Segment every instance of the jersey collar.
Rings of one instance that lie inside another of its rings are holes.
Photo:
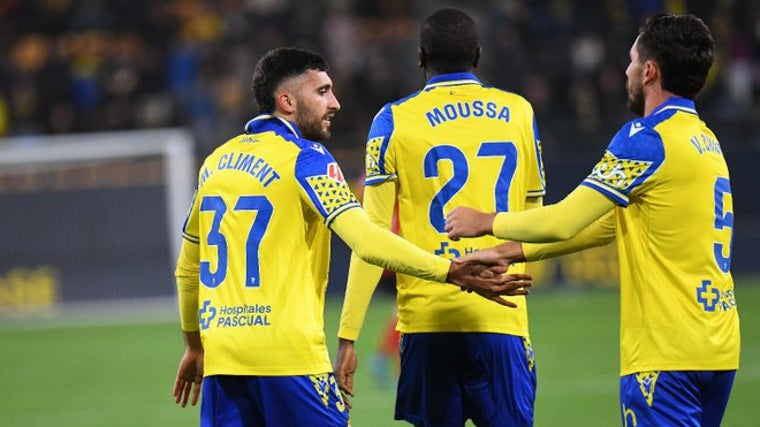
[[[695,106],[694,101],[680,97],[674,96],[669,98],[654,110],[654,113],[650,114],[653,116],[665,111],[673,110],[677,110],[696,115],[698,116]]]
[[[473,74],[469,72],[461,72],[457,73],[452,73],[436,75],[428,80],[423,90],[428,90],[436,87],[469,84],[475,84],[482,85],[479,79]]]
[[[273,131],[278,134],[290,134],[300,139],[302,138],[300,131],[294,123],[276,116],[269,114],[261,114],[248,121],[244,127],[244,132],[248,134],[265,132],[269,131]]]

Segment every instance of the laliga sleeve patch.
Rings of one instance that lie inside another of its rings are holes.
[[[628,194],[633,184],[640,178],[644,177],[648,169],[652,166],[653,162],[649,161],[618,158],[608,150],[594,168],[588,178],[595,180],[623,193]]]

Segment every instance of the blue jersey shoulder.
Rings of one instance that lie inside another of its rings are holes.
[[[658,166],[664,160],[664,148],[661,136],[654,127],[661,122],[662,118],[659,117],[655,118],[640,118],[632,120],[622,126],[613,138],[606,150],[619,159],[625,159],[652,162]]]
[[[629,202],[629,197],[632,191],[647,181],[662,164],[665,156],[663,141],[655,126],[663,121],[661,116],[635,119],[623,125],[613,138],[606,150],[604,155],[594,168],[589,176],[584,180],[583,184],[603,193],[622,206],[627,206]]]
[[[423,91],[417,91],[405,97],[395,101],[385,104],[375,116],[371,125],[370,130],[368,135],[368,139],[380,137],[386,138],[390,137],[394,129],[394,122],[392,108],[398,106],[399,106],[412,99]]]
[[[292,141],[301,149],[296,159],[295,172],[297,178],[319,175],[324,175],[327,170],[327,165],[336,162],[332,155],[323,144],[305,139],[299,139]]]

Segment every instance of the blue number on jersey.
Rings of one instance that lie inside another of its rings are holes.
[[[439,160],[451,160],[453,168],[453,175],[434,196],[429,207],[429,219],[432,226],[440,233],[445,233],[445,224],[444,207],[466,183],[469,176],[469,167],[466,156],[458,147],[447,145],[442,145],[431,148],[426,154],[424,160],[424,173],[426,178],[434,178],[439,176],[438,165]],[[512,142],[482,142],[477,154],[478,157],[505,157],[494,186],[494,204],[497,212],[509,212],[509,190],[517,165],[517,150]]]
[[[431,201],[429,209],[429,219],[434,228],[440,233],[445,232],[445,220],[443,209],[446,203],[463,187],[467,180],[469,175],[469,170],[466,157],[459,148],[453,146],[444,145],[434,147],[425,155],[424,162],[424,174],[426,178],[439,177],[438,162],[445,159],[451,160],[453,168],[453,174],[449,181],[445,183]]]
[[[509,212],[509,189],[516,169],[517,151],[513,143],[509,142],[484,142],[481,146],[478,152],[478,157],[499,156],[503,156],[504,160],[497,179],[494,190],[494,196],[496,212]]]
[[[233,211],[257,211],[257,215],[249,231],[246,243],[246,278],[245,283],[246,287],[260,287],[259,255],[258,255],[260,243],[266,231],[273,212],[273,206],[265,196],[240,196]],[[219,231],[223,217],[227,211],[227,207],[223,199],[219,196],[206,196],[201,200],[200,211],[214,211],[214,216],[211,227],[207,236],[207,244],[217,247],[217,268],[215,272],[210,272],[210,261],[200,261],[200,277],[201,283],[210,288],[216,288],[225,280],[227,272],[228,256],[228,248],[225,236]]]
[[[203,284],[213,289],[223,282],[226,277],[227,267],[228,251],[226,239],[219,231],[223,215],[226,213],[227,209],[223,199],[219,196],[207,196],[202,199],[200,207],[200,212],[209,211],[213,211],[214,215],[211,227],[207,236],[207,241],[209,245],[217,247],[217,268],[215,272],[210,272],[210,261],[200,261],[200,279]]]
[[[714,253],[716,262],[723,273],[728,273],[730,270],[733,233],[733,224],[734,216],[733,212],[724,212],[723,200],[726,194],[731,195],[730,181],[725,177],[718,177],[714,185],[715,215],[714,228],[721,231],[725,228],[730,228],[730,234],[728,246],[727,256],[723,256],[724,248],[724,243],[718,242],[714,242]]]
[[[265,196],[240,196],[234,210],[249,210],[257,211],[256,217],[253,223],[246,242],[246,287],[260,287],[260,281],[259,258],[258,256],[260,244],[273,212],[273,206]]]

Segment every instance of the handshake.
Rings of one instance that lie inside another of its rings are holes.
[[[447,278],[447,282],[459,285],[463,291],[474,292],[483,297],[505,306],[515,308],[516,304],[501,297],[510,296],[527,295],[532,284],[532,275],[523,273],[515,274],[505,274],[511,262],[523,261],[522,249],[520,244],[516,242],[508,242],[501,245],[481,250],[453,260],[451,264]]]
[[[457,284],[464,290],[477,293],[485,298],[505,306],[515,308],[517,305],[500,297],[507,296],[527,295],[532,284],[532,276],[528,274],[505,274],[509,265],[514,262],[525,261],[522,246],[519,242],[508,242],[501,245],[481,250],[453,260],[447,278],[447,282]],[[445,227],[448,237],[455,241],[463,237],[477,237],[487,234],[491,234],[495,213],[485,213],[470,208],[458,207],[447,215]]]

